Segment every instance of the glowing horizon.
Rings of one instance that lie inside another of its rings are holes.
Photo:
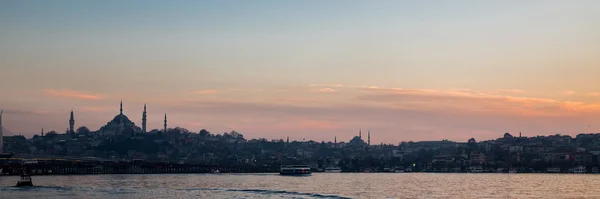
[[[596,79],[600,76],[600,12],[600,1],[546,1],[542,3],[507,1],[457,1],[432,3],[417,1],[384,1],[377,3],[358,1],[308,1],[297,2],[261,1],[252,2],[206,1],[182,1],[167,3],[158,1],[98,2],[63,1],[53,2],[7,1],[0,3],[0,24],[3,28],[0,44],[0,109],[4,109],[3,126],[15,133],[21,133],[29,137],[41,130],[62,132],[68,127],[69,111],[74,108],[76,128],[83,125],[95,131],[117,114],[119,101],[123,100],[125,114],[140,127],[144,102],[148,104],[148,130],[162,128],[162,115],[168,113],[170,127],[180,126],[194,132],[205,129],[217,134],[235,130],[250,138],[256,138],[331,141],[336,135],[339,141],[349,141],[361,129],[371,129],[372,143],[395,143],[413,140],[450,140],[465,141],[472,137],[482,140],[500,137],[506,132],[527,136],[600,132],[600,85]]]

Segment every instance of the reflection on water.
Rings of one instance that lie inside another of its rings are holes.
[[[33,176],[34,188],[18,188],[12,187],[18,180],[19,176],[0,176],[0,198],[600,198],[600,175],[552,174],[438,174],[416,173],[370,173],[366,174],[326,173],[315,173],[309,177],[298,177],[280,176],[276,174],[165,174],[143,175],[92,175],[70,176]]]

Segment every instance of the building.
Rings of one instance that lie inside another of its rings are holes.
[[[141,132],[142,130],[140,127],[136,126],[134,122],[133,122],[124,114],[123,113],[123,104],[121,101],[120,109],[120,113],[117,115],[110,121],[104,126],[103,126],[97,131],[99,132],[103,135],[107,135],[128,134],[135,135],[136,132]]]
[[[3,129],[2,120],[3,110],[0,110],[0,153],[3,153]]]

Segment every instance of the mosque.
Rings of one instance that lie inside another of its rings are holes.
[[[110,121],[105,125],[100,128],[97,132],[101,135],[111,135],[130,134],[135,135],[139,133],[147,133],[147,117],[146,104],[144,104],[144,110],[142,114],[142,127],[136,126],[135,123],[130,120],[123,112],[123,103],[121,100],[120,107],[120,111],[118,115],[117,115]],[[72,109],[70,116],[68,133],[73,134],[75,133],[74,127],[75,127],[74,113]],[[164,123],[164,133],[167,129],[167,116],[165,112]]]

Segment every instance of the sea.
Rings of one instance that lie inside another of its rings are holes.
[[[20,176],[0,176],[0,199],[22,198],[26,199],[61,198],[93,199],[118,198],[138,198],[142,199],[161,198],[288,198],[478,198],[600,198],[600,175],[588,174],[477,174],[460,173],[452,174],[440,173],[313,173],[312,176],[299,177],[274,174],[181,174],[83,175],[61,176],[32,176],[35,187],[21,188],[14,187]]]

